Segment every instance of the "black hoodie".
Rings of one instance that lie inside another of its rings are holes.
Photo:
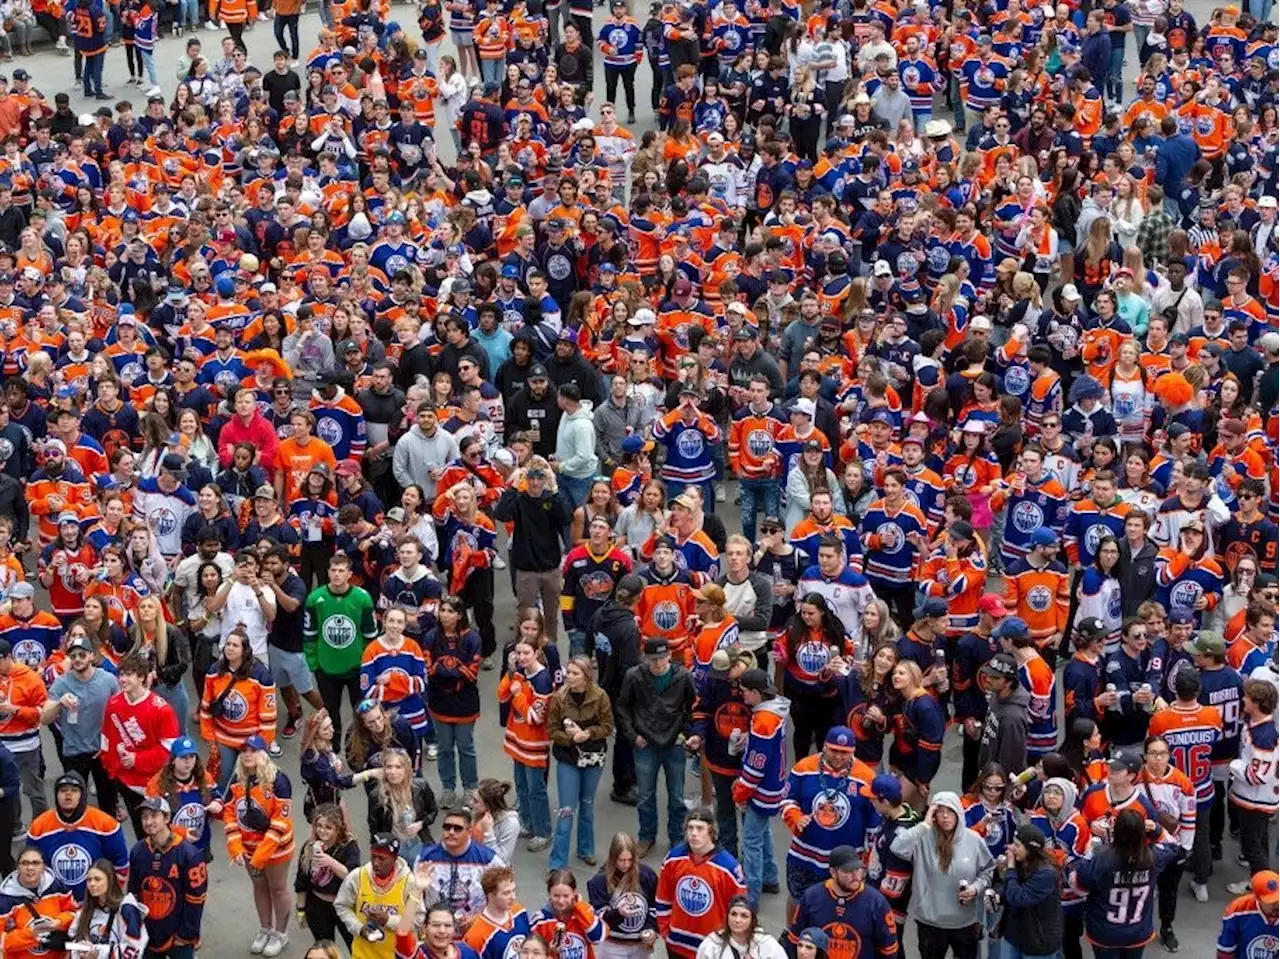
[[[598,665],[598,683],[614,700],[621,689],[623,677],[630,668],[640,662],[641,636],[633,610],[610,599],[593,616],[588,625],[586,640],[588,655],[593,651]],[[608,650],[602,648],[604,644],[598,641],[597,637],[602,637],[608,644]]]

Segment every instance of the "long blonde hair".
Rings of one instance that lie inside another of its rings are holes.
[[[263,757],[258,763],[257,771],[253,774],[259,784],[273,787],[279,772],[278,768],[267,754],[263,752]],[[232,778],[248,790],[250,773],[243,764],[244,754],[243,751],[236,760]]]
[[[153,637],[155,656],[155,664],[157,668],[166,665],[168,649],[167,625],[162,604],[157,596],[150,595],[140,598],[138,609],[139,614],[144,605],[154,605],[156,609],[156,621]],[[142,655],[147,638],[140,616],[135,613],[133,627],[134,640],[127,653]]]
[[[393,822],[398,821],[401,813],[407,810],[413,811],[414,807],[412,792],[413,774],[413,767],[407,752],[403,749],[392,747],[383,750],[380,759],[384,774],[377,782],[376,792],[377,800],[391,810]],[[405,781],[399,785],[394,785],[388,782],[385,772],[389,762],[396,760],[402,763],[406,773]]]

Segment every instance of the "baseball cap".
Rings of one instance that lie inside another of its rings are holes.
[[[337,463],[336,474],[339,476],[352,476],[361,474],[361,467],[359,461],[353,458],[347,458]]]
[[[870,785],[870,792],[873,797],[898,806],[902,801],[902,788],[901,783],[897,776],[883,773],[875,776]]]
[[[371,851],[376,851],[398,855],[400,848],[400,841],[393,833],[385,832],[374,834],[371,841]]]
[[[669,653],[669,645],[666,639],[655,638],[646,640],[644,646],[644,656],[659,657]]]
[[[831,727],[824,740],[825,745],[833,748],[853,751],[856,742],[855,735],[849,727],[841,725]]]
[[[926,597],[914,611],[915,619],[931,619],[946,616],[948,612],[948,607],[945,601],[937,597]]]
[[[28,582],[20,582],[15,584],[9,591],[9,595],[10,599],[34,599],[35,593],[34,585]]]
[[[198,755],[198,748],[194,740],[188,736],[182,736],[174,740],[171,746],[170,751],[172,758],[182,758],[187,756]]]
[[[527,378],[529,381],[538,380],[545,380],[549,379],[547,371],[545,367],[539,364],[536,364],[531,367]]]
[[[774,696],[774,688],[766,672],[758,668],[747,669],[739,679],[739,687],[745,690],[753,690],[767,696]]]
[[[1019,616],[1010,616],[1003,621],[995,631],[995,636],[1000,639],[1018,639],[1026,637],[1029,633],[1028,624]]]
[[[890,426],[894,426],[894,419],[892,413],[885,409],[878,409],[871,413],[867,420],[868,424],[881,424]]]
[[[889,263],[884,260],[877,260],[873,266],[873,276],[891,276],[893,272]]]
[[[982,666],[982,670],[987,673],[1011,679],[1017,676],[1017,664],[1015,658],[1010,654],[1001,652],[996,654]]]
[[[1217,657],[1225,656],[1226,650],[1225,640],[1222,635],[1208,630],[1201,630],[1194,638],[1183,646],[1183,650],[1192,655],[1209,655]]]
[[[245,750],[266,751],[268,747],[264,738],[260,735],[252,735],[245,740],[243,748]]]
[[[970,322],[970,327],[975,330],[981,330],[990,331],[992,328],[992,322],[987,316],[977,316]]]
[[[68,655],[73,652],[80,651],[89,652],[91,655],[94,651],[94,647],[92,642],[87,636],[78,636],[69,641],[65,651]]]
[[[1043,850],[1046,843],[1046,838],[1043,832],[1032,823],[1025,823],[1016,830],[1016,838],[1021,844],[1029,849]]]
[[[1280,901],[1280,877],[1275,871],[1263,870],[1253,876],[1250,884],[1251,892],[1260,902],[1266,905],[1273,905]]]
[[[790,409],[790,413],[794,414],[798,413],[813,418],[816,412],[816,406],[813,400],[802,397],[795,402]]]
[[[270,484],[262,484],[255,490],[253,499],[266,499],[274,501],[277,498],[275,489]]]
[[[862,861],[855,847],[845,844],[834,847],[828,857],[830,867],[839,870],[854,868],[860,865]]]
[[[829,940],[827,933],[817,926],[813,926],[805,929],[798,935],[798,942],[806,942],[812,946],[821,953],[825,954],[828,948]],[[835,866],[834,861],[831,865]]]
[[[1194,611],[1185,607],[1176,607],[1168,611],[1168,622],[1173,625],[1182,625],[1193,624],[1195,621]]]
[[[980,612],[998,618],[1002,618],[1008,614],[1008,610],[1003,598],[996,594],[989,593],[981,596],[978,602],[978,608]]]
[[[1060,542],[1057,535],[1052,529],[1045,527],[1040,527],[1032,532],[1030,539],[1030,544],[1032,547],[1056,545]]]
[[[163,796],[153,796],[143,799],[139,806],[140,810],[149,810],[162,813],[166,815],[172,815],[172,811],[168,802]]]
[[[1065,301],[1080,302],[1082,298],[1077,288],[1074,284],[1069,283],[1064,285],[1061,289],[1061,298]]]
[[[681,278],[676,280],[673,286],[673,294],[677,296],[686,296],[692,294],[692,284],[690,280],[682,276]]]
[[[402,507],[397,506],[389,509],[385,515],[386,520],[390,522],[403,523],[407,520],[406,512]]]
[[[1118,749],[1110,760],[1108,765],[1113,769],[1124,769],[1135,775],[1142,769],[1142,758],[1137,749]]]

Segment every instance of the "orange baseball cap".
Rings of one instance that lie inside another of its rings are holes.
[[[1260,902],[1267,905],[1273,905],[1280,901],[1280,876],[1274,871],[1267,870],[1256,873],[1251,880],[1251,891]]]

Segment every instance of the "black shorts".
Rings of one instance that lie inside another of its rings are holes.
[[[798,862],[788,856],[786,866],[786,880],[788,893],[793,901],[799,902],[807,889],[816,884],[822,884],[829,876],[829,872],[819,870],[811,865]]]

